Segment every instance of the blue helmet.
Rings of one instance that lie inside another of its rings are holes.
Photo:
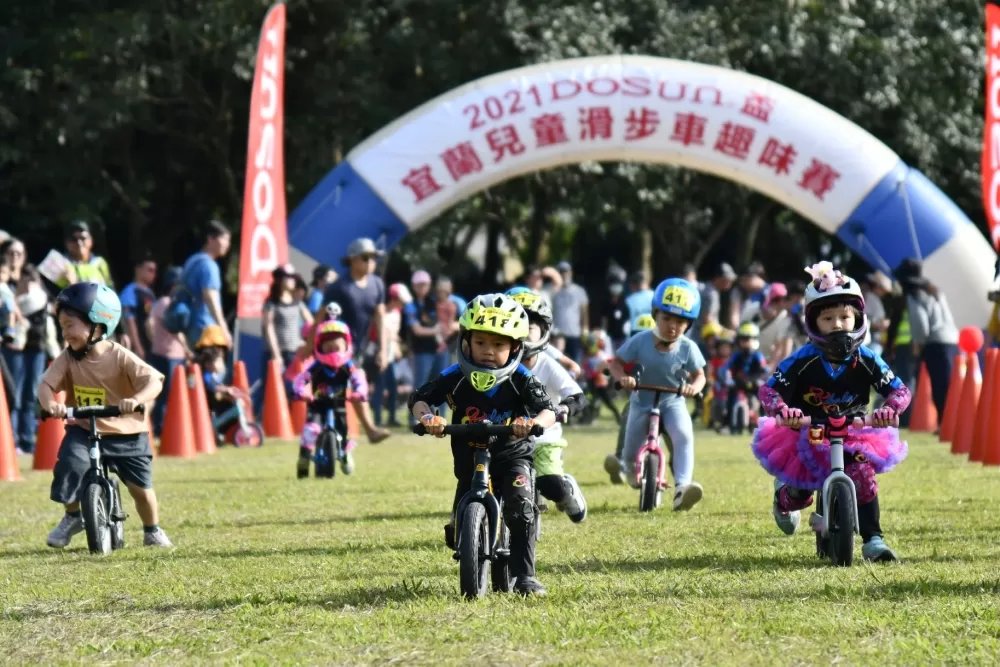
[[[91,282],[80,282],[69,286],[60,292],[56,301],[57,310],[64,308],[69,308],[79,313],[94,325],[105,325],[105,330],[100,340],[105,339],[116,330],[120,321],[122,308],[119,298],[113,290],[103,285]]]
[[[701,297],[697,287],[688,281],[680,278],[668,278],[660,283],[655,290],[653,298],[653,308],[685,319],[696,320],[700,314],[701,304]]]

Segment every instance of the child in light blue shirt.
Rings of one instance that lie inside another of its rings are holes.
[[[652,302],[657,327],[633,336],[619,349],[610,367],[612,373],[625,390],[634,390],[636,379],[625,374],[625,365],[635,363],[643,367],[640,383],[681,388],[681,395],[663,393],[660,400],[661,424],[673,443],[672,465],[676,488],[673,510],[688,510],[703,498],[702,486],[692,480],[694,465],[694,440],[692,420],[684,397],[693,397],[703,389],[706,381],[704,370],[706,360],[695,343],[684,335],[697,318],[700,311],[700,294],[695,286],[683,279],[672,278],[664,281],[655,290]],[[630,402],[622,460],[626,478],[635,487],[635,458],[645,442],[653,399],[652,391],[640,390],[633,393]]]

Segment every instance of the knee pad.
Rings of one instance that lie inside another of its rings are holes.
[[[813,491],[798,489],[793,491],[791,487],[784,485],[778,492],[778,503],[780,510],[788,512],[802,510],[813,504]]]
[[[300,440],[300,444],[303,448],[311,450],[314,449],[317,438],[321,431],[320,425],[314,422],[307,422],[304,426]]]
[[[874,468],[871,463],[867,462],[851,461],[845,467],[845,473],[853,480],[856,489],[857,501],[859,505],[869,503],[877,496],[878,488]]]
[[[534,523],[535,509],[533,501],[529,498],[517,497],[508,502],[505,502],[503,510],[504,519],[511,530],[518,529],[526,529]]]

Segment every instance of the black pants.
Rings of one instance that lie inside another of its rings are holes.
[[[557,503],[563,503],[570,495],[570,490],[569,485],[563,475],[554,474],[541,476],[536,477],[536,484],[541,495],[548,500]]]
[[[503,499],[503,515],[510,534],[510,565],[513,576],[534,576],[535,554],[535,533],[533,525],[535,520],[534,494],[531,485],[532,458],[527,457],[491,461],[490,475],[494,494]],[[474,471],[474,449],[464,444],[452,444],[455,477],[458,481],[452,510],[453,516],[462,497],[471,488]]]
[[[597,387],[592,383],[590,387],[591,395],[591,399],[594,403],[594,409],[596,409],[598,400],[610,409],[615,417],[616,423],[621,424],[621,413],[615,405],[611,393],[609,386]]]
[[[582,349],[581,336],[571,337],[568,336],[564,338],[565,343],[563,353],[574,362],[580,363]]]
[[[957,346],[952,344],[936,343],[928,343],[923,347],[921,359],[926,366],[931,386],[932,399],[938,414],[939,425],[943,419],[954,358],[958,351]]]

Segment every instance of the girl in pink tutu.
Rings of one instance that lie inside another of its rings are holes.
[[[862,345],[868,326],[863,296],[857,282],[835,270],[828,261],[805,269],[813,278],[806,291],[804,304],[805,328],[810,341],[781,363],[759,394],[764,411],[770,416],[761,419],[751,445],[754,454],[766,471],[776,477],[773,512],[778,527],[790,536],[800,524],[800,511],[813,503],[813,492],[820,489],[830,469],[829,443],[810,445],[807,429],[798,430],[802,416],[817,417],[829,415],[863,416],[869,404],[871,386],[886,399],[884,406],[873,413],[873,428],[850,429],[845,445],[845,471],[855,483],[858,503],[859,528],[864,542],[863,555],[866,560],[877,562],[896,561],[896,555],[882,539],[876,476],[890,470],[907,456],[907,444],[899,439],[898,429],[888,427],[910,403],[910,393],[879,355]],[[780,416],[789,426],[778,426],[773,416]]]

